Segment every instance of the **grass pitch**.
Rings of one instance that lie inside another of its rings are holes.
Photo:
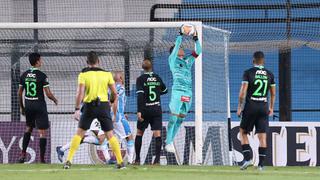
[[[18,164],[12,164],[8,165],[0,165],[0,180],[65,180],[113,180],[190,180],[320,180],[320,168],[314,167],[268,167],[262,172],[258,171],[254,166],[245,171],[240,171],[238,167],[210,166],[128,166],[127,169],[121,170],[116,170],[113,166],[91,165],[73,165],[71,169],[67,170],[62,169],[62,165]]]

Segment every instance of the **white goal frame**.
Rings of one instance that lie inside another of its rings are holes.
[[[200,43],[202,45],[202,30],[203,26],[202,22],[193,21],[191,22],[94,22],[64,23],[0,23],[0,30],[9,29],[99,29],[115,29],[120,28],[124,29],[129,28],[133,28],[137,29],[142,28],[178,28],[185,24],[191,24],[195,26],[197,30]],[[203,115],[202,106],[203,102],[202,95],[202,85],[203,87],[202,78],[202,54],[200,54],[195,62],[195,92],[194,96],[195,102],[195,160],[194,165],[202,165],[202,154],[203,140],[202,127]],[[230,32],[217,28],[206,26],[213,30],[229,34]],[[227,96],[228,110],[228,116],[230,116],[230,100]],[[228,92],[229,88],[228,86]],[[229,91],[228,95],[229,96]]]

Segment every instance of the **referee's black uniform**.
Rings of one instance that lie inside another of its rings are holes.
[[[136,92],[138,96],[137,102],[137,106],[138,112],[142,113],[143,122],[138,121],[137,126],[139,130],[143,131],[147,128],[150,123],[151,126],[151,130],[161,130],[162,128],[162,112],[160,96],[167,93],[167,89],[161,78],[156,74],[152,72],[147,72],[137,78],[136,86],[137,86]]]

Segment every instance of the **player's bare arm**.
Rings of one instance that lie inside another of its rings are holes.
[[[18,94],[19,100],[20,109],[23,116],[24,114],[25,116],[25,108],[23,102],[23,87],[21,86],[19,86]]]
[[[54,95],[53,94],[49,87],[44,87],[44,90],[47,97],[55,103],[55,105],[58,105],[58,101]]]
[[[77,89],[76,98],[76,102],[75,109],[74,118],[77,120],[81,119],[80,118],[80,105],[83,100],[85,92],[85,85],[83,84],[79,84]]]
[[[245,99],[247,93],[248,85],[247,83],[242,83],[239,94],[238,103],[237,115],[240,116],[244,105]]]
[[[274,106],[276,94],[276,88],[275,86],[271,86],[270,89],[270,98],[269,111],[269,115],[272,116],[274,111]]]

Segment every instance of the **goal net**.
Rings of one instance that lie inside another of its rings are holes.
[[[42,55],[44,62],[41,70],[47,74],[51,89],[59,101],[58,107],[48,100],[47,102],[50,124],[46,157],[47,162],[59,163],[56,152],[56,147],[68,143],[76,132],[77,122],[73,120],[74,103],[77,85],[77,77],[82,68],[86,67],[86,54],[92,50],[97,52],[100,58],[100,63],[102,68],[109,71],[122,71],[125,75],[125,90],[127,96],[126,111],[133,135],[136,131],[136,78],[142,74],[141,63],[145,57],[151,58],[154,65],[154,72],[158,73],[170,90],[172,83],[172,77],[168,63],[169,49],[174,43],[179,28],[184,22],[153,22],[133,23],[127,22],[125,23],[12,23],[0,24],[0,61],[1,67],[0,86],[0,145],[2,153],[0,159],[2,163],[14,163],[18,160],[22,145],[22,139],[25,128],[25,117],[20,114],[17,93],[20,75],[29,68],[28,55],[32,52],[38,52]],[[167,122],[169,118],[169,103],[171,91],[162,97],[163,119],[163,129],[162,133],[163,147],[161,153],[161,164],[186,164],[225,165],[230,164],[228,149],[228,131],[227,120],[230,116],[229,99],[228,68],[228,52],[229,32],[219,29],[203,25],[199,22],[189,22],[196,25],[203,50],[202,55],[198,57],[193,68],[193,95],[194,99],[191,110],[176,137],[174,143],[177,153],[173,155],[164,151]],[[82,144],[76,154],[73,163],[80,164],[102,163],[104,160],[99,147],[94,145]],[[150,164],[155,156],[154,141],[149,127],[144,134],[141,156],[142,164]],[[39,161],[38,134],[34,130],[27,153],[27,162],[31,163]],[[186,49],[186,53],[190,53],[194,47],[194,43],[191,37],[184,37],[182,47]],[[122,142],[123,156],[125,156],[126,143]]]

